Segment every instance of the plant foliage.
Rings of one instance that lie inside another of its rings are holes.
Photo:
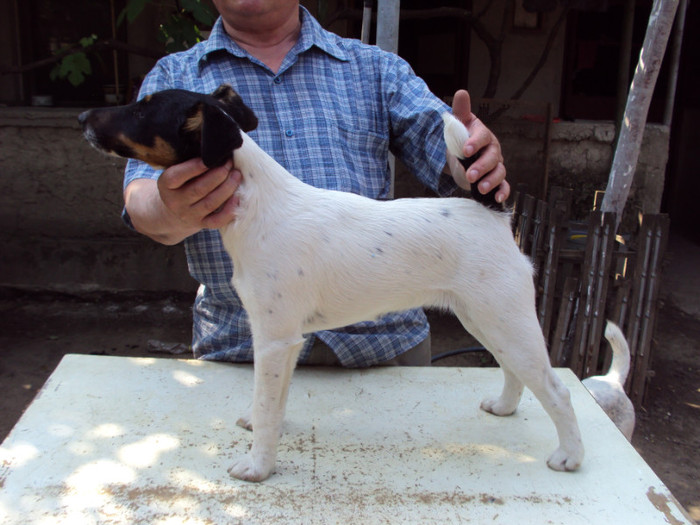
[[[55,65],[50,73],[50,77],[52,81],[59,79],[67,79],[73,86],[77,86],[83,83],[86,76],[92,74],[92,67],[85,50],[93,45],[97,39],[97,35],[93,34],[88,37],[81,38],[78,44],[83,49],[72,53],[65,56],[60,62]]]
[[[165,18],[158,28],[159,39],[164,43],[166,54],[184,50],[191,47],[204,39],[203,32],[211,27],[216,19],[216,13],[202,0],[174,0],[164,3],[160,0],[128,0],[124,8],[116,20],[117,25],[124,23],[130,24],[141,14],[148,5],[158,5],[165,8]],[[96,33],[82,38],[75,46],[76,50],[66,55],[55,65],[50,74],[51,80],[66,79],[74,86],[78,86],[84,82],[86,77],[92,73],[90,52],[95,45],[99,43]]]

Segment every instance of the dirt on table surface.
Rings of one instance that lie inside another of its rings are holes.
[[[127,295],[99,294],[76,297],[67,295],[0,290],[0,384],[2,388],[0,399],[0,441],[5,438],[64,355],[68,353],[141,357],[190,358],[191,354],[188,347],[191,335],[191,307],[193,295]],[[654,375],[643,407],[638,408],[633,445],[697,523],[700,520],[700,315],[678,306],[667,293],[658,313],[652,367]],[[454,317],[432,314],[433,355],[476,344],[464,332]],[[493,366],[493,361],[483,351],[440,360],[436,366]]]

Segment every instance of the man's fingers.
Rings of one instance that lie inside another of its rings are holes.
[[[511,189],[509,184],[507,180],[503,180],[500,185],[495,197],[497,202],[502,203],[506,202],[510,194]]]
[[[492,133],[481,121],[476,118],[474,118],[469,130],[470,136],[465,145],[464,150],[465,154],[470,157],[475,153],[480,151],[482,152],[481,157],[486,153],[494,154],[496,157],[500,156],[500,148]],[[482,151],[494,145],[493,151]]]
[[[202,198],[192,205],[192,211],[198,216],[204,218],[220,209],[235,193],[240,183],[240,172],[236,171],[234,172],[230,171],[224,173],[224,178],[218,185],[208,190]],[[218,178],[212,177],[212,180],[218,180]]]
[[[505,168],[503,164],[503,159],[501,151],[497,144],[489,143],[487,146],[480,149],[480,155],[469,167],[467,171],[467,179],[471,182],[476,182],[486,175],[490,175],[492,171],[496,170],[500,168],[505,178]]]
[[[218,229],[230,223],[235,217],[235,211],[239,204],[239,199],[235,194],[230,198],[218,209],[203,219],[203,228],[214,229]]]
[[[227,180],[222,186],[219,194],[222,198],[230,193],[230,196],[224,200],[221,204],[204,218],[202,222],[204,228],[217,229],[230,223],[235,219],[235,213],[239,203],[239,198],[235,193],[242,180],[242,174],[237,170],[232,170]]]
[[[172,214],[189,227],[198,228],[218,228],[235,218],[234,212],[238,202],[235,194],[241,181],[241,173],[237,170],[233,170],[231,161],[219,167],[208,169],[202,164],[200,159],[192,159],[181,164],[170,167],[159,178],[158,185],[161,198]]]
[[[160,176],[158,180],[159,187],[170,190],[175,190],[180,188],[192,179],[202,174],[208,170],[200,158],[194,158],[179,164],[174,165],[166,169]]]
[[[212,192],[227,180],[231,171],[231,163],[227,163],[222,166],[213,168],[198,176],[192,178],[184,184],[181,188],[184,193],[187,197],[190,203],[194,204],[206,198]]]
[[[452,111],[454,116],[461,120],[467,126],[473,118],[471,110],[471,102],[469,93],[465,90],[458,90],[455,94],[453,98]]]
[[[506,173],[505,167],[502,163],[498,163],[495,168],[480,180],[478,182],[478,188],[481,194],[485,194],[505,181]]]

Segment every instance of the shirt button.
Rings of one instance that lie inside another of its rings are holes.
[[[273,79],[275,80],[273,80],[275,84],[281,84],[282,81],[281,77],[278,76]]]
[[[294,131],[290,129],[285,131],[285,135],[288,137],[292,137],[294,135]]]

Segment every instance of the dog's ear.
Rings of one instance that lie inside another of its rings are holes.
[[[228,84],[221,84],[212,94],[223,106],[226,111],[234,118],[244,132],[248,132],[253,130],[258,126],[258,121],[255,114],[243,101],[238,93]]]
[[[232,154],[233,150],[240,147],[243,141],[239,125],[234,119],[218,106],[204,103],[201,112],[201,156],[205,165],[210,168],[223,165]]]

